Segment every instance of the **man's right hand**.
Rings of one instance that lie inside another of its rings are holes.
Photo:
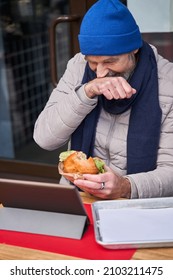
[[[105,77],[103,78],[97,78],[91,81],[85,85],[85,90],[87,97],[92,98],[99,95],[104,95],[108,100],[117,99],[122,99],[129,98],[134,94],[136,93],[136,90],[130,86],[130,84],[122,77]]]

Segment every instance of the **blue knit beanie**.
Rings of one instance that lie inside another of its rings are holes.
[[[106,56],[117,55],[127,53],[139,48],[142,46],[142,40],[138,25],[136,24],[135,20],[130,12],[125,5],[124,5],[118,0],[99,0],[88,10],[83,19],[80,29],[80,33],[78,37],[81,53],[85,55],[93,55],[97,56],[99,55]]]

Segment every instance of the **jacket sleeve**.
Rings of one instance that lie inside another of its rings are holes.
[[[69,141],[71,135],[79,125],[88,113],[92,111],[97,104],[97,98],[90,99],[85,95],[84,87],[81,83],[83,76],[86,63],[82,55],[78,54],[68,62],[66,71],[63,76],[60,80],[58,85],[52,92],[48,101],[45,107],[38,117],[35,124],[33,137],[36,143],[41,147],[47,150],[52,150],[56,149],[65,144]]]
[[[160,104],[162,111],[162,119],[160,139],[158,152],[157,165],[156,169],[152,171],[145,173],[134,174],[127,176],[131,182],[132,188],[131,198],[141,198],[158,197],[162,197],[173,196],[173,64],[164,59],[160,57],[157,57],[158,64],[159,86],[159,94]]]

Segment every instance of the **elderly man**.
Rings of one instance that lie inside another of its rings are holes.
[[[89,155],[96,156],[106,161],[105,173],[96,175],[86,174],[83,180],[79,179],[74,181],[75,185],[83,190],[103,199],[128,198],[142,198],[172,196],[173,192],[173,64],[159,55],[156,48],[143,41],[138,27],[130,11],[119,0],[99,0],[91,7],[84,17],[80,28],[79,41],[81,52],[75,55],[69,62],[66,70],[58,85],[53,91],[44,109],[39,116],[36,122],[34,132],[34,140],[43,148],[49,150],[56,149],[68,142],[70,143],[69,149],[80,150]]]

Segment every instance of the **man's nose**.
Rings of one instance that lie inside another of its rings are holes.
[[[98,63],[97,65],[96,72],[97,78],[102,78],[106,76],[108,74],[109,70],[105,68],[103,64],[102,63]]]

